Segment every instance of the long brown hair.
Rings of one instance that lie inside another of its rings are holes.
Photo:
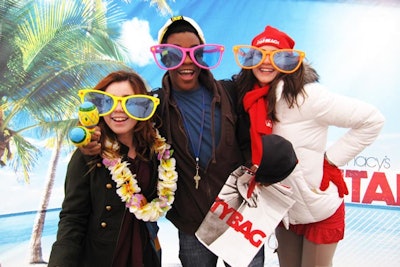
[[[133,142],[135,145],[137,156],[144,160],[149,160],[153,153],[151,149],[155,141],[156,136],[156,132],[153,126],[153,118],[145,121],[138,121],[134,129]],[[149,94],[148,88],[143,80],[136,72],[120,70],[109,74],[100,81],[93,89],[104,91],[111,84],[115,82],[128,81],[133,89],[135,94]],[[117,142],[117,136],[108,126],[105,122],[103,117],[101,117],[98,125],[101,129],[101,140],[102,154],[106,153],[119,156],[120,151],[113,151],[105,145],[107,139],[112,142]]]
[[[299,94],[305,96],[304,86],[306,81],[305,76],[306,71],[305,68],[304,63],[302,63],[299,69],[293,73],[289,74],[279,73],[275,78],[270,84],[270,89],[266,97],[268,104],[268,117],[274,121],[278,121],[275,108],[276,104],[276,89],[278,82],[282,80],[284,82],[284,86],[282,96],[288,104],[289,108],[293,107],[294,105],[298,105],[297,101],[297,97]],[[242,69],[235,77],[238,94],[238,105],[242,106],[243,97],[248,91],[252,90],[255,84],[258,83],[257,79],[254,75],[252,70]]]

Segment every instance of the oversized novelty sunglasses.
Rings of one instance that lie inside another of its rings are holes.
[[[285,73],[292,73],[296,71],[300,66],[302,62],[305,57],[305,53],[301,51],[297,50],[289,49],[282,49],[270,51],[266,51],[260,48],[252,46],[246,45],[237,45],[233,47],[233,50],[237,64],[244,69],[251,69],[256,68],[262,64],[269,55],[269,60],[274,68],[280,72]]]
[[[136,120],[140,121],[144,121],[150,119],[154,114],[156,109],[160,102],[158,98],[152,96],[140,94],[131,95],[122,97],[116,96],[103,91],[90,89],[85,89],[77,91],[79,95],[82,103],[86,101],[91,102],[96,106],[99,112],[99,116],[104,116],[109,114],[114,111],[117,105],[120,100],[122,108],[129,117]]]
[[[224,51],[224,46],[215,44],[205,44],[199,45],[189,48],[185,48],[170,44],[161,44],[150,47],[150,49],[154,57],[155,61],[160,68],[166,70],[172,70],[177,68],[181,66],[184,62],[188,53],[194,64],[201,68],[206,69],[211,69],[217,67],[222,59],[222,55]]]

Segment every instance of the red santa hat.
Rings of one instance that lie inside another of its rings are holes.
[[[252,41],[252,46],[259,47],[265,46],[268,45],[273,46],[279,49],[293,49],[294,45],[295,45],[295,41],[285,33],[277,29],[270,26],[266,26],[265,30],[261,33],[256,36]]]

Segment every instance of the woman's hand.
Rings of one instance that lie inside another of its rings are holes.
[[[87,156],[92,156],[99,155],[101,151],[101,145],[99,141],[100,141],[101,134],[100,127],[96,126],[93,133],[91,135],[91,140],[88,144],[84,146],[80,146],[79,149],[82,153],[83,154]]]
[[[337,186],[338,190],[339,197],[343,198],[345,196],[343,195],[348,195],[348,189],[341,171],[338,167],[330,163],[326,157],[324,158],[323,169],[323,175],[320,187],[320,190],[324,191],[329,187],[329,183],[331,182],[335,184]]]

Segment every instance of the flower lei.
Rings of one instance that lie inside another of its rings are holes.
[[[177,188],[177,183],[178,175],[175,170],[176,160],[172,157],[173,151],[170,145],[166,143],[166,140],[157,132],[156,140],[153,147],[153,148],[157,154],[157,159],[159,160],[158,173],[158,178],[157,191],[158,197],[149,202],[148,203],[144,195],[140,193],[141,189],[138,185],[136,178],[136,174],[133,174],[128,167],[129,163],[126,161],[121,162],[121,158],[116,158],[112,159],[108,158],[103,158],[103,163],[110,171],[113,180],[116,182],[117,188],[116,192],[125,203],[130,212],[134,214],[136,218],[145,221],[155,221],[162,217],[170,209],[174,199],[175,192]],[[113,149],[118,148],[118,145],[112,144]]]

